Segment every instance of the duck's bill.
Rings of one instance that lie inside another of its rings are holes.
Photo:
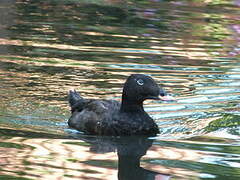
[[[173,96],[167,95],[163,96],[159,96],[159,99],[163,101],[176,101],[176,100]]]

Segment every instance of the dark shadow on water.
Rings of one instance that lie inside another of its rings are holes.
[[[62,135],[51,134],[42,132],[34,132],[22,130],[18,130],[10,129],[0,128],[0,135],[3,139],[4,136],[5,139],[10,138],[16,137],[33,138],[41,138],[58,139],[69,139],[70,137]]]
[[[82,146],[86,145],[90,147],[89,151],[96,154],[102,154],[112,152],[117,152],[118,158],[118,180],[152,180],[157,178],[167,180],[171,177],[169,174],[164,174],[149,170],[141,167],[140,162],[142,156],[146,155],[147,151],[152,145],[154,140],[148,138],[144,136],[119,137],[104,137],[88,136],[80,134],[72,134],[64,136],[65,135],[58,135],[40,132],[33,132],[21,130],[17,130],[0,128],[0,136],[5,139],[10,139],[14,137],[35,138],[61,139],[78,139],[82,141],[69,143]],[[12,143],[14,146],[19,145]]]
[[[115,152],[116,150],[118,157],[118,180],[145,180],[162,179],[167,180],[171,178],[171,175],[167,174],[164,174],[149,170],[141,167],[140,162],[142,156],[146,155],[147,151],[152,145],[154,140],[148,138],[144,136],[116,137],[94,137],[96,136],[88,137],[89,136],[84,137],[80,135],[78,138],[90,144],[90,151],[96,153],[100,153]]]

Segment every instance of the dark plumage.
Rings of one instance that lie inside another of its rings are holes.
[[[85,99],[80,96],[75,90],[69,92],[69,102],[71,109],[72,115],[68,121],[68,125],[73,128],[83,132],[87,134],[100,135],[109,135],[113,136],[130,135],[150,135],[148,136],[156,135],[159,131],[158,127],[151,117],[144,111],[143,106],[143,101],[147,99],[154,99],[173,100],[170,98],[166,98],[166,93],[156,83],[150,76],[139,74],[130,75],[124,85],[122,96],[122,102],[120,103],[114,100],[107,100]]]

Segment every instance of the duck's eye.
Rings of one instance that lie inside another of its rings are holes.
[[[141,86],[144,85],[144,81],[141,79],[139,79],[135,82],[137,82],[137,84]]]

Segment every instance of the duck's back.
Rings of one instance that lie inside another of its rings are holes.
[[[111,121],[112,123],[112,117],[114,116],[115,117],[118,113],[120,108],[120,104],[118,101],[112,100],[105,100],[89,99],[85,99],[81,98],[79,94],[76,92],[71,91],[69,95],[69,100],[71,108],[72,114],[69,120],[68,121],[68,125],[73,128],[88,134],[104,135],[103,128],[106,126],[110,126],[108,125]]]
[[[82,132],[86,134],[101,135],[111,135],[115,136],[122,135],[154,135],[159,132],[157,126],[149,115],[143,111],[137,112],[132,112],[125,113],[127,112],[121,112],[120,109],[121,104],[117,101],[113,100],[104,100],[88,99],[84,99],[75,91],[70,91],[69,97],[69,101],[71,108],[72,114],[68,122],[69,126]]]

